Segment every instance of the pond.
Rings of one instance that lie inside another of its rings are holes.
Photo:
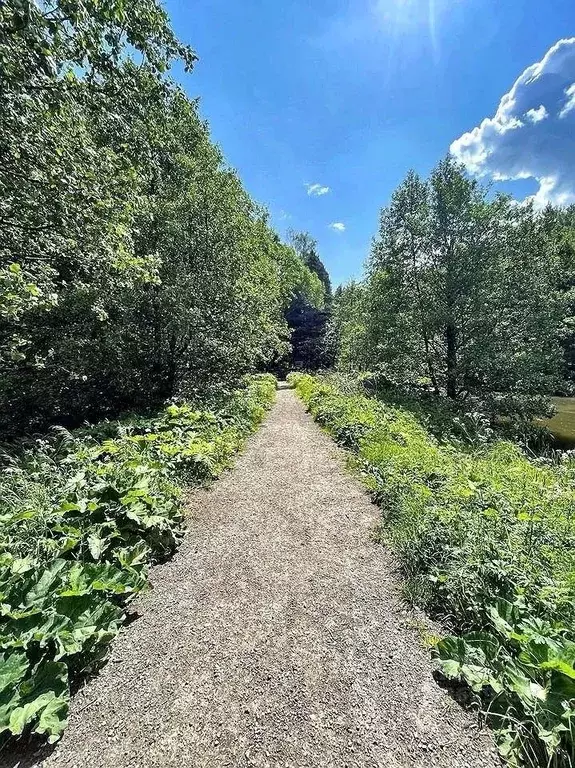
[[[567,397],[552,397],[551,400],[557,409],[557,413],[550,419],[544,420],[542,424],[545,424],[555,437],[559,445],[564,448],[571,448],[575,447],[575,398]]]

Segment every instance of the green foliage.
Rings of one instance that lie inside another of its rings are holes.
[[[390,382],[413,384],[425,380],[436,393],[444,392],[453,399],[466,398],[470,393],[509,392],[520,394],[552,392],[559,378],[561,352],[560,341],[565,296],[560,287],[561,260],[550,236],[546,215],[501,195],[493,197],[448,156],[435,168],[427,181],[411,172],[393,194],[390,205],[382,210],[378,235],[374,241],[363,285],[346,287],[336,299],[340,346],[339,363],[344,370],[368,368],[385,376]]]
[[[275,380],[267,374],[248,378],[243,387],[224,397],[214,410],[187,403],[169,405],[157,415],[101,424],[92,429],[69,433],[60,430],[54,439],[40,441],[6,462],[0,481],[0,604],[0,733],[18,735],[27,729],[56,741],[66,724],[70,681],[101,663],[108,645],[125,619],[126,602],[147,587],[148,564],[171,555],[184,532],[180,485],[208,483],[220,474],[249,433],[255,429],[275,397]]]
[[[559,334],[563,355],[563,384],[562,391],[566,394],[571,394],[575,383],[575,206],[571,205],[565,208],[553,208],[550,204],[543,213],[543,223],[547,246],[552,252],[559,265],[559,290],[563,300],[562,305],[563,313],[559,330]]]
[[[380,534],[396,548],[412,595],[428,610],[461,636],[444,639],[437,650],[445,675],[466,680],[481,696],[486,715],[496,729],[502,753],[516,766],[570,766],[575,750],[571,727],[574,671],[572,666],[575,637],[574,589],[575,585],[575,465],[569,457],[558,464],[543,460],[529,460],[514,443],[490,439],[485,441],[437,439],[423,425],[415,412],[353,391],[344,392],[328,380],[295,374],[290,379],[318,422],[327,428],[336,440],[353,452],[355,465],[381,508],[385,523]]]
[[[328,303],[331,299],[332,295],[331,281],[328,273],[317,251],[317,242],[306,232],[297,232],[291,229],[288,233],[289,241],[301,260],[310,270],[314,274],[318,277],[322,285],[325,299]]]
[[[190,68],[196,56],[176,39],[158,0],[35,3],[24,0],[9,0],[0,7],[0,148],[0,435],[10,438],[57,423],[69,426],[114,415],[126,409],[157,407],[168,398],[235,386],[243,374],[260,369],[288,348],[284,313],[297,291],[321,302],[322,289],[319,279],[269,227],[266,212],[254,203],[209,136],[196,105],[164,74],[175,60]]]
[[[484,703],[487,719],[497,731],[500,752],[512,766],[532,765],[571,766],[575,757],[573,722],[575,715],[575,644],[570,633],[564,625],[534,617],[521,598],[513,603],[499,599],[490,609],[492,624],[488,631],[467,633],[461,637],[447,637],[437,643],[435,654],[445,678],[465,681]]]
[[[336,368],[341,371],[348,372],[364,370],[369,368],[369,362],[366,338],[367,319],[366,290],[364,283],[352,281],[348,284],[337,288],[334,295],[333,310],[330,330],[336,350]]]
[[[317,252],[317,243],[308,233],[289,231],[290,242],[300,261],[316,280],[321,288],[321,299],[301,289],[296,292],[285,312],[285,317],[290,333],[290,350],[276,361],[274,370],[283,375],[289,370],[308,370],[315,371],[330,367],[333,363],[333,346],[330,342],[328,330],[330,320],[332,295],[330,278]]]

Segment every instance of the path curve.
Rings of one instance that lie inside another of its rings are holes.
[[[276,406],[235,467],[209,490],[192,494],[189,533],[174,560],[152,571],[154,590],[137,601],[140,618],[122,631],[114,644],[111,662],[73,699],[71,723],[55,752],[43,762],[44,768],[218,768],[226,766],[253,766],[275,768],[395,768],[414,767],[476,768],[499,765],[488,734],[478,731],[473,717],[464,713],[432,679],[430,662],[399,596],[391,555],[369,538],[379,514],[357,482],[344,471],[341,451],[318,429],[292,391],[279,391]]]

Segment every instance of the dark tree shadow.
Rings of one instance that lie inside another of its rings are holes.
[[[34,735],[29,735],[15,739],[13,738],[9,740],[0,747],[0,768],[40,768],[42,762],[48,758],[53,752],[57,745],[47,744],[44,738]]]

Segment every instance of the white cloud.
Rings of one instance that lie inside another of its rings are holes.
[[[346,228],[344,223],[340,222],[334,222],[329,224],[329,227],[333,230],[339,232],[344,232]]]
[[[322,196],[330,192],[330,187],[326,186],[316,183],[312,184],[305,184],[307,191],[308,196]]]
[[[564,117],[575,108],[575,82],[565,90],[565,95],[568,97],[559,115],[560,119]]]
[[[549,49],[542,60],[528,67],[518,78],[508,93],[503,96],[494,116],[486,118],[476,127],[453,142],[450,149],[454,156],[465,164],[470,173],[489,176],[496,180],[508,180],[534,178],[539,182],[539,189],[534,198],[536,204],[543,205],[549,201],[559,204],[575,203],[575,37],[561,40]]]
[[[533,123],[539,122],[549,116],[547,111],[544,105],[540,105],[537,109],[529,109],[525,114],[528,119]]]

